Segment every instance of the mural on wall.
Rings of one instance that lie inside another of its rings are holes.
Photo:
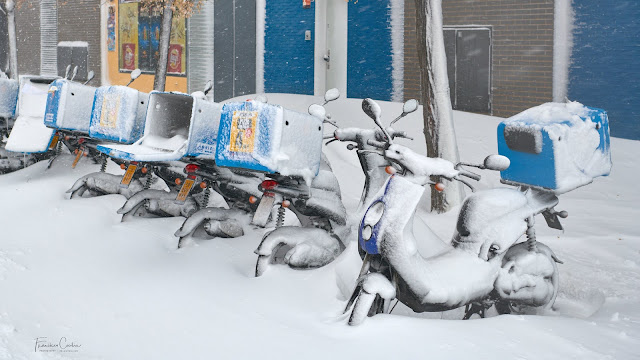
[[[115,51],[116,47],[115,26],[116,26],[115,15],[115,6],[108,6],[108,16],[107,25],[108,35],[107,39],[108,51]]]
[[[154,72],[156,67],[159,54],[159,46],[161,21],[162,16],[158,8],[144,8],[135,0],[120,0],[118,18],[118,26],[120,47],[119,64],[121,71],[130,71],[138,67],[144,72]],[[174,16],[173,18],[169,49],[167,73],[175,75],[186,75],[186,21],[184,17]]]

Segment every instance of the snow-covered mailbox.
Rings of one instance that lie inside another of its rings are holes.
[[[610,142],[608,118],[605,111],[588,107],[576,102],[568,103],[548,103],[529,109],[502,122],[498,127],[498,150],[500,154],[510,158],[511,166],[501,173],[502,182],[543,188],[561,194],[592,182],[595,177],[608,175],[611,167]]]
[[[320,165],[323,135],[323,125],[322,120],[316,117],[282,108],[281,106],[253,101],[234,103],[228,103],[223,106],[218,134],[218,141],[216,153],[216,164],[220,166],[249,169],[269,173],[277,173],[287,176],[297,176],[309,180],[317,174]]]
[[[130,161],[152,162],[157,161],[174,161],[186,156],[200,157],[208,153],[213,157],[220,114],[220,105],[209,101],[205,97],[191,96],[187,94],[172,92],[150,92],[143,137],[131,145],[98,145],[98,150],[112,157]]]
[[[7,118],[13,118],[15,114],[17,102],[19,85],[17,81],[12,79],[0,78],[0,117]]]
[[[20,80],[20,88],[18,98],[17,112],[17,117],[5,148],[9,151],[31,153],[47,152],[54,136],[54,130],[45,126],[44,121],[49,85],[57,78],[53,78],[30,76],[23,76]]]
[[[45,126],[54,129],[80,133],[88,135],[94,97],[96,92],[95,87],[85,85],[65,79],[57,79],[49,86],[44,119]]]
[[[90,137],[94,139],[127,144],[131,144],[140,139],[143,134],[148,102],[149,94],[124,86],[105,86],[97,88],[93,102],[93,109],[90,119],[89,133]]]

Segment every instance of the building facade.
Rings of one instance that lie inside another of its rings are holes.
[[[15,10],[17,39],[18,74],[47,75],[64,75],[67,65],[78,66],[77,80],[85,80],[90,70],[99,75],[102,68],[101,49],[100,4],[94,1],[82,0],[72,1],[50,0],[42,0],[23,3]],[[6,18],[5,14],[0,14],[1,19],[0,24],[6,24]]]

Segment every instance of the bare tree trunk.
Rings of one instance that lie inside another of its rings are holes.
[[[417,46],[421,77],[421,102],[423,106],[424,130],[427,148],[427,157],[440,157],[455,163],[459,162],[459,157],[453,123],[453,116],[450,98],[442,24],[441,0],[415,0],[416,8],[416,27],[418,42]],[[444,191],[440,192],[431,187],[431,210],[442,213],[461,203],[464,193],[461,186],[457,181],[447,183]],[[446,182],[443,178],[435,181]]]
[[[168,56],[171,33],[173,10],[172,11],[173,0],[167,0],[163,10],[159,49],[159,57],[157,63],[154,81],[154,90],[161,91],[165,90]]]
[[[7,16],[8,23],[9,57],[9,78],[17,80],[18,78],[17,55],[17,41],[16,37],[15,14],[15,4],[14,0],[5,0],[5,8]]]

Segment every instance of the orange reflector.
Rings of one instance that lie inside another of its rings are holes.
[[[181,185],[182,183],[182,179],[180,178],[176,178],[175,181],[176,185]]]
[[[141,171],[144,175],[145,174],[148,172],[148,168],[144,167],[141,169]]]
[[[78,149],[75,149],[74,152],[74,154],[77,154],[78,153]]]
[[[85,157],[89,155],[89,151],[85,150],[83,154]]]
[[[202,182],[198,185],[203,189],[207,188],[207,183],[203,181],[204,182]]]
[[[388,174],[392,175],[396,173],[398,171],[392,166],[386,166],[385,168],[385,172]]]
[[[282,203],[282,207],[287,208],[289,207],[291,203],[290,202],[289,200],[284,200]]]
[[[68,135],[64,137],[66,141],[67,140],[68,141],[71,137]]]
[[[254,196],[250,196],[249,198],[249,202],[252,204],[255,204],[258,200],[258,198]]]
[[[121,165],[120,163],[120,168],[124,170],[126,167],[126,166],[123,162]]]
[[[445,189],[445,185],[442,183],[436,183],[434,186],[437,191],[443,191]]]

